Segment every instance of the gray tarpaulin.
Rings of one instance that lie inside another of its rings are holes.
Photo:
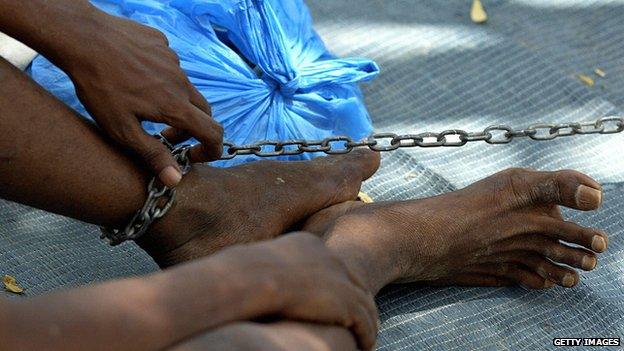
[[[624,1],[560,0],[483,1],[491,18],[485,26],[471,23],[468,17],[470,0],[415,1],[347,0],[309,0],[318,28],[331,50],[340,55],[371,57],[383,67],[381,77],[363,88],[378,131],[407,132],[438,131],[454,128],[475,131],[495,123],[521,127],[537,122],[562,122],[593,119],[602,115],[624,113]],[[570,219],[606,230],[611,236],[609,252],[601,256],[597,270],[582,274],[582,283],[575,289],[554,288],[546,292],[531,292],[516,288],[455,288],[437,289],[402,286],[385,289],[379,298],[382,321],[379,350],[506,350],[551,348],[553,337],[624,337],[624,207],[624,135],[584,136],[545,142],[519,141],[501,147],[475,143],[458,149],[410,149],[384,155],[382,168],[364,189],[377,200],[395,200],[424,197],[457,189],[504,168],[521,166],[545,170],[572,168],[588,173],[605,185],[605,206],[597,213],[564,212]],[[156,270],[154,263],[131,243],[112,250],[97,239],[97,229],[78,222],[6,202],[0,202],[0,273],[14,274],[27,289],[28,295],[117,277],[142,274]],[[594,87],[586,86],[575,76],[581,72],[597,79]],[[593,75],[595,67],[607,72],[603,79]]]

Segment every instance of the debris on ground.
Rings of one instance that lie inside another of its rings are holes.
[[[372,203],[374,202],[372,198],[367,194],[363,192],[359,192],[358,197],[359,200],[364,203]]]
[[[594,73],[598,76],[602,78],[604,78],[606,75],[605,71],[601,70],[603,69],[597,68],[594,71]]]
[[[472,21],[475,23],[481,24],[486,22],[488,18],[487,14],[480,0],[473,0],[473,2],[471,8],[470,16]]]
[[[4,275],[3,280],[4,285],[6,290],[13,293],[18,294],[22,294],[24,290],[17,283],[16,279],[13,277],[8,275]]]
[[[404,177],[404,179],[409,181],[410,180],[414,179],[418,177],[418,174],[415,172],[411,172],[407,173]]]
[[[595,83],[594,79],[584,74],[578,74],[577,76],[579,80],[585,84],[586,85],[591,87],[595,85]]]

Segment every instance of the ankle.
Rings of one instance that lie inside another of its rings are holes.
[[[218,210],[214,201],[208,201],[204,198],[195,196],[205,192],[212,194],[211,198],[221,198],[211,189],[207,189],[203,186],[206,182],[202,180],[195,167],[185,176],[177,188],[177,194],[173,206],[164,217],[154,222],[147,233],[135,242],[162,266],[169,266],[186,261],[192,256],[203,256],[196,253],[196,251],[201,251],[199,247],[195,248],[191,247],[190,243],[195,243],[195,239],[199,236],[212,234],[215,230]]]
[[[375,296],[381,288],[399,279],[403,275],[402,266],[396,256],[397,252],[391,245],[383,240],[384,233],[364,233],[371,230],[370,228],[364,228],[356,223],[361,223],[361,219],[355,218],[352,219],[345,215],[346,218],[341,218],[340,221],[353,221],[352,225],[340,225],[341,228],[351,228],[352,233],[339,233],[330,231],[326,235],[326,246],[342,259],[349,269],[353,273],[360,279],[368,290]],[[382,240],[362,240],[359,238],[379,238]],[[361,236],[354,233],[364,234]]]

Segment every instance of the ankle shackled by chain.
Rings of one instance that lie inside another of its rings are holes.
[[[149,228],[152,223],[156,220],[163,217],[172,207],[176,196],[176,189],[163,186],[154,176],[150,181],[147,187],[147,198],[142,208],[138,211],[124,228],[120,229],[101,227],[102,234],[101,238],[107,240],[111,246],[115,246],[129,240],[135,240],[142,236]],[[190,146],[184,146],[176,148],[160,135],[156,135],[170,150],[180,167],[183,177],[190,171],[191,165],[188,153]]]

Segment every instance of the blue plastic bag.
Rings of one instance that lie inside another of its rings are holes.
[[[93,4],[112,14],[125,17],[158,29],[166,35],[172,48],[180,57],[181,65],[192,82],[211,104],[214,118],[224,126],[225,139],[236,144],[249,144],[260,140],[321,139],[334,135],[346,135],[360,140],[373,130],[360,92],[355,83],[372,79],[378,74],[379,68],[374,62],[366,59],[337,59],[329,53],[313,28],[310,14],[302,0],[92,0]],[[67,76],[43,57],[38,57],[33,64],[31,74],[35,80],[81,114],[88,115],[76,96],[73,85]],[[227,166],[247,161],[256,156],[246,156],[220,162],[216,165]],[[145,121],[143,125],[147,131],[154,134],[163,129],[164,125]],[[311,154],[288,156],[288,159],[310,159]]]

